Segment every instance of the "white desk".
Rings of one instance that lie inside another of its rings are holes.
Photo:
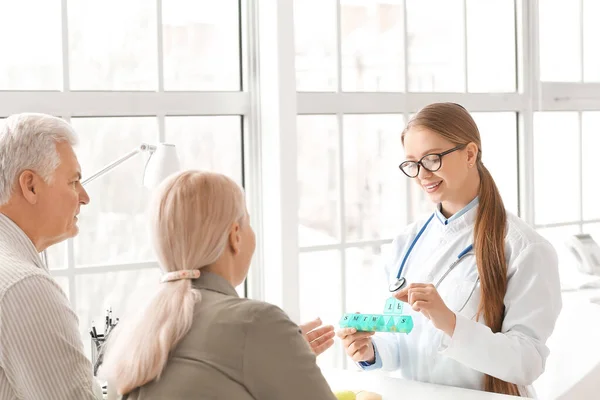
[[[600,296],[600,289],[583,289],[581,290],[562,293],[563,307],[553,334],[547,342],[550,352],[544,373],[533,385],[540,399],[552,399],[563,398],[575,400],[581,399],[598,398],[597,390],[600,380],[600,305],[589,300]],[[591,389],[595,383],[596,390]]]
[[[580,400],[600,398],[600,334],[600,305],[589,300],[600,297],[600,289],[583,289],[563,293],[563,308],[559,317],[553,334],[547,344],[550,350],[544,374],[533,384],[538,399],[548,400],[557,399]],[[501,396],[483,392],[416,382],[389,377],[384,373],[376,371],[363,372],[334,370],[322,370],[334,391],[353,390],[353,391],[364,390],[380,393],[384,400],[414,398],[426,400],[431,399],[516,399],[510,396]]]
[[[375,392],[381,394],[384,400],[400,400],[411,399],[428,400],[432,399],[457,400],[515,400],[519,397],[495,394],[479,391],[412,381],[391,377],[382,372],[376,371],[370,371],[366,372],[358,371],[337,370],[333,369],[329,370],[321,370],[334,392],[347,390],[356,391],[363,390]]]

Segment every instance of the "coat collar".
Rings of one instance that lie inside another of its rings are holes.
[[[214,273],[201,270],[201,274],[199,278],[192,281],[192,286],[197,289],[202,289],[216,292],[231,296],[239,297],[238,293],[232,285],[224,278],[219,275]]]
[[[435,215],[440,224],[446,228],[446,230],[457,231],[467,226],[472,225],[475,223],[479,201],[478,197],[476,197],[462,209],[447,219],[441,212],[441,204],[436,205]]]

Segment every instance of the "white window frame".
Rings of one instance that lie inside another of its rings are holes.
[[[356,246],[357,242],[347,243],[345,238],[343,168],[340,168],[339,182],[341,234],[340,243],[333,245],[299,247],[297,231],[298,222],[297,187],[293,183],[297,182],[297,154],[293,147],[297,140],[296,119],[297,115],[329,114],[337,116],[339,128],[343,129],[342,119],[344,114],[402,114],[406,120],[410,114],[429,103],[443,101],[454,101],[462,104],[472,112],[516,112],[518,117],[519,174],[518,178],[519,214],[527,223],[537,228],[543,227],[535,225],[534,156],[533,123],[534,113],[541,111],[600,110],[600,84],[578,83],[553,83],[540,81],[539,64],[539,5],[537,0],[516,0],[516,10],[518,87],[516,92],[501,94],[469,93],[358,93],[341,91],[341,52],[339,40],[337,52],[338,85],[336,93],[306,92],[296,92],[293,85],[280,79],[278,83],[278,94],[280,98],[290,99],[295,96],[296,110],[292,112],[290,103],[277,117],[281,136],[277,146],[263,148],[263,158],[266,152],[277,148],[280,152],[278,162],[280,207],[277,214],[269,216],[272,221],[277,220],[278,232],[285,236],[286,247],[278,255],[281,266],[270,266],[280,275],[270,284],[264,276],[261,280],[263,288],[255,293],[255,297],[272,300],[265,292],[265,286],[280,284],[280,291],[275,299],[297,323],[300,312],[298,295],[300,291],[298,257],[300,253],[334,249],[339,250],[342,258],[342,270],[340,278],[342,289],[341,296],[345,299],[345,262],[343,249]],[[278,34],[278,43],[287,49],[294,47],[293,16],[293,0],[280,0],[278,4],[277,22],[261,20],[261,29],[266,22],[278,25],[271,31]],[[290,51],[281,51],[275,54],[277,67],[271,66],[280,78],[294,76],[295,53]],[[372,241],[360,241],[361,246],[388,243],[389,239]],[[339,20],[340,8],[338,1],[337,16],[337,30],[339,35],[340,27]],[[407,190],[407,211],[410,215],[411,200]],[[270,242],[266,252],[275,251],[275,242]],[[265,264],[264,274],[272,273]],[[343,300],[340,315],[346,311]]]
[[[240,18],[241,72],[244,91],[204,92],[200,91],[170,92],[164,91],[163,65],[162,0],[156,0],[157,14],[157,36],[158,56],[156,60],[158,72],[158,86],[156,91],[70,91],[68,14],[68,0],[61,0],[62,34],[63,85],[61,91],[0,91],[0,118],[22,112],[39,112],[59,116],[68,121],[77,117],[156,117],[159,129],[156,142],[165,142],[165,118],[172,116],[237,116],[242,118],[243,150],[243,172],[255,170],[257,155],[250,144],[255,142],[256,128],[251,114],[252,108],[249,88],[257,85],[251,80],[255,59],[255,48],[254,37],[250,34],[254,29],[253,20],[248,18],[248,2],[240,1]],[[83,275],[158,268],[157,262],[135,262],[118,264],[98,265],[75,268],[74,243],[71,239],[66,241],[66,269],[51,269],[51,274],[56,277],[66,277],[69,285],[68,295],[73,309],[77,310],[77,291],[76,278]],[[254,191],[256,178],[253,173],[243,175],[250,211],[255,210],[255,214],[260,215],[260,210],[256,201],[258,194]],[[84,171],[84,175],[93,173],[95,171]],[[131,150],[123,148],[123,155]]]
[[[571,221],[562,221],[557,223],[543,224],[533,223],[536,229],[577,226],[581,233],[584,229],[584,224],[599,223],[600,219],[585,219],[583,213],[583,208],[582,133],[582,112],[600,110],[600,82],[584,82],[584,15],[584,0],[574,0],[573,5],[578,1],[580,26],[579,34],[581,78],[580,82],[543,82],[537,79],[536,93],[537,107],[534,107],[534,111],[542,111],[577,112],[579,123],[577,138],[579,149],[578,190],[579,218]],[[539,14],[537,5],[544,0],[534,0],[536,16],[536,26],[538,26]],[[539,78],[539,60],[536,74]],[[533,164],[533,153],[529,161]],[[533,211],[533,197],[531,206]]]
[[[249,297],[269,301],[282,307],[294,321],[300,322],[298,257],[301,252],[333,249],[342,250],[351,246],[387,243],[389,239],[347,243],[344,230],[343,168],[340,168],[341,242],[335,245],[300,247],[298,243],[297,131],[296,122],[298,115],[323,114],[335,115],[339,123],[345,114],[401,114],[405,118],[426,104],[442,101],[459,102],[472,112],[517,112],[519,127],[519,214],[527,222],[534,225],[533,114],[538,111],[577,111],[600,110],[600,84],[539,82],[538,0],[517,0],[518,89],[515,93],[497,94],[467,93],[361,93],[341,92],[341,49],[338,41],[338,93],[296,92],[295,80],[294,0],[241,0],[243,92],[165,92],[162,80],[162,29],[158,29],[158,56],[159,86],[157,92],[117,92],[71,91],[69,84],[67,0],[62,0],[62,40],[64,72],[62,91],[14,91],[0,92],[0,116],[27,111],[37,111],[62,116],[68,120],[73,117],[112,116],[157,116],[159,124],[159,142],[165,139],[164,117],[175,115],[234,115],[243,117],[244,145],[244,177],[252,223],[257,233],[257,248],[249,278]],[[156,267],[156,263],[133,263],[74,268],[73,241],[67,241],[68,269],[53,270],[52,275],[68,277],[70,299],[76,309],[75,277],[81,274],[136,270]],[[159,28],[161,23],[162,0],[156,0]],[[340,30],[338,3],[336,23],[338,34]],[[342,267],[341,282],[345,282],[345,273]],[[407,195],[408,211],[412,199]]]
[[[341,46],[338,38],[337,45],[337,65],[338,71],[337,93],[297,92],[297,115],[336,115],[340,131],[340,161],[339,191],[341,235],[340,242],[332,245],[297,247],[298,254],[323,250],[339,250],[341,255],[341,304],[340,317],[345,311],[345,298],[346,262],[344,249],[358,245],[364,246],[389,243],[389,239],[354,242],[347,242],[345,236],[343,145],[343,126],[342,119],[345,114],[402,114],[407,121],[409,115],[429,103],[444,101],[458,102],[472,112],[516,112],[518,117],[518,151],[519,166],[518,170],[519,216],[536,229],[557,226],[578,225],[581,231],[585,223],[600,222],[600,220],[585,220],[581,214],[579,220],[547,225],[535,224],[534,157],[534,113],[548,111],[578,111],[581,119],[581,111],[600,111],[600,83],[585,83],[541,82],[540,77],[539,34],[539,0],[516,0],[517,58],[518,85],[516,93],[495,94],[475,93],[382,93],[342,92],[341,79]],[[294,171],[296,159],[290,157],[284,167]],[[299,303],[290,300],[288,304],[299,307],[290,311],[294,315],[300,315]],[[340,6],[338,0],[337,13],[337,32],[340,37]],[[411,201],[410,193],[407,189],[407,212],[410,217]],[[579,202],[582,203],[581,165],[580,167]],[[287,15],[286,24],[293,25],[293,15]],[[408,68],[405,67],[405,84],[408,84]],[[347,359],[343,356],[342,366],[347,366]],[[302,288],[292,291],[295,296]],[[287,60],[283,64],[288,66],[292,63]],[[581,143],[581,125],[578,142]],[[297,261],[292,264],[298,269]]]
[[[514,93],[496,94],[466,93],[384,93],[341,92],[341,50],[339,40],[337,52],[338,91],[334,93],[310,92],[296,92],[292,85],[284,82],[280,88],[283,97],[296,97],[296,112],[278,116],[285,135],[280,138],[284,142],[297,143],[296,115],[324,114],[335,115],[340,123],[344,114],[401,114],[407,119],[409,114],[432,102],[447,101],[459,102],[472,112],[518,112],[520,148],[527,150],[520,152],[520,175],[519,179],[521,216],[529,222],[533,221],[533,200],[532,122],[537,86],[531,83],[538,74],[535,44],[537,29],[531,29],[532,23],[520,22],[518,26],[518,49],[523,56],[519,58],[520,79],[518,91]],[[289,314],[295,317],[299,316],[298,287],[298,253],[333,249],[340,250],[360,244],[367,245],[388,243],[390,239],[364,241],[347,243],[345,239],[344,218],[343,175],[340,175],[341,233],[342,237],[340,243],[332,245],[302,247],[298,246],[297,232],[291,233],[297,229],[297,187],[291,185],[288,189],[286,198],[295,200],[282,205],[289,214],[284,224],[291,225],[281,228],[294,238],[295,248],[289,248],[283,261],[285,271],[291,278],[285,282],[294,284],[295,288],[284,293],[281,303]],[[293,0],[280,0],[278,6],[285,11],[279,12],[279,41],[287,47],[294,47],[294,32],[289,27],[294,25],[293,10]],[[290,151],[280,158],[281,176],[291,182],[297,182],[297,153]],[[294,76],[295,52],[285,51],[276,55],[280,75]],[[536,2],[519,1],[516,15],[519,21],[536,21],[537,14]],[[337,31],[340,31],[339,15],[340,7],[338,1],[337,14]],[[346,279],[343,267],[341,281]],[[407,194],[407,205],[412,200]],[[342,267],[345,262],[342,250]],[[343,130],[343,124],[338,125]]]

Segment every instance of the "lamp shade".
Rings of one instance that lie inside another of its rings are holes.
[[[175,145],[166,143],[158,143],[156,149],[151,155],[146,166],[143,182],[145,187],[152,189],[156,188],[166,178],[176,172],[180,171],[180,164]]]

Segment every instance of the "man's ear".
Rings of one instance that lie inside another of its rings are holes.
[[[18,184],[18,189],[26,200],[31,204],[36,204],[38,200],[38,192],[40,188],[41,180],[39,176],[30,170],[25,170],[19,175]]]

